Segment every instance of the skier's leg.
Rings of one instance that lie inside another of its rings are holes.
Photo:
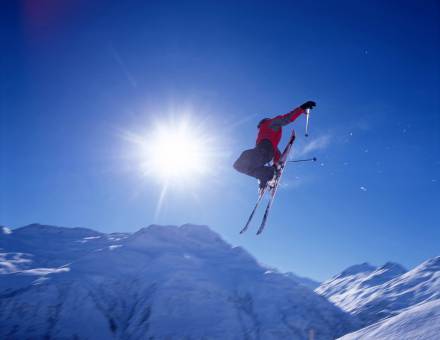
[[[259,179],[261,186],[263,186],[274,177],[274,172],[275,170],[273,166],[260,166],[262,167],[255,168],[252,173],[251,176],[255,177],[255,178]]]
[[[272,145],[268,140],[264,140],[253,149],[247,150],[243,152],[234,164],[234,168],[238,171],[256,178],[260,180],[260,182],[264,184],[268,181],[273,178],[274,172],[274,168],[271,166],[264,166],[272,160],[274,154]]]
[[[274,174],[274,167],[265,165],[272,160],[274,156],[274,152],[272,144],[268,140],[264,140],[257,145],[257,149],[259,152],[260,157],[260,161],[253,171],[252,176],[258,178],[260,182],[260,186],[265,186],[266,183],[273,178]]]
[[[234,161],[233,167],[238,171],[245,174],[250,175],[255,167],[256,167],[256,159],[258,158],[257,151],[255,148],[253,149],[245,150],[235,162]]]
[[[257,147],[256,148],[244,151],[240,156],[235,162],[233,166],[236,170],[240,172],[257,178],[264,177],[268,173],[267,169],[270,167],[265,167],[265,164],[269,162],[270,159],[261,148]]]

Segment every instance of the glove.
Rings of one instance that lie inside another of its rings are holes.
[[[316,105],[317,104],[313,101],[308,101],[306,102],[300,106],[301,108],[305,110],[309,109],[313,109]]]

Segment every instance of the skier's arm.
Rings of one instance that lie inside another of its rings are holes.
[[[282,115],[280,115],[272,119],[270,126],[272,129],[276,129],[280,127],[284,126],[292,122],[298,118],[301,114],[305,112],[305,110],[300,107],[299,107],[295,109],[286,114]]]
[[[316,107],[316,103],[312,101],[308,101],[295,109],[286,114],[277,116],[278,117],[273,118],[271,122],[270,127],[275,130],[290,123],[294,121],[302,114],[306,112],[306,109],[312,109],[315,105]]]

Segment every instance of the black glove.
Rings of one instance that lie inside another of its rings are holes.
[[[300,106],[301,108],[305,110],[309,109],[313,109],[316,105],[317,104],[313,101],[308,101],[306,102]]]

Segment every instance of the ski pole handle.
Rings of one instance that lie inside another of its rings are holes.
[[[308,131],[309,125],[309,121],[310,109],[306,109],[306,122],[305,137],[308,137],[309,136]]]

